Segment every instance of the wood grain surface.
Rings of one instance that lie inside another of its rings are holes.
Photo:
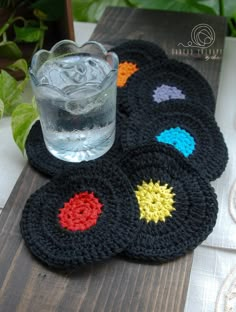
[[[86,312],[115,311],[135,311],[147,311],[174,312],[183,311],[187,292],[192,261],[192,253],[175,261],[160,265],[127,261],[119,256],[103,263],[81,267],[79,271],[61,272],[53,271],[44,266],[33,257],[25,246],[20,234],[19,225],[22,211],[28,196],[47,181],[44,177],[27,165],[21,175],[0,217],[0,311],[9,312],[47,312],[56,311],[67,312],[82,311]],[[173,49],[177,49],[178,42],[188,42],[192,27],[205,22],[214,28],[216,39],[211,48],[223,50],[225,30],[225,19],[215,17],[180,13],[181,14],[145,10],[117,8],[109,8],[105,12],[92,37],[110,47],[115,45],[127,39],[137,38],[149,40],[157,43],[164,48],[169,55],[191,64],[199,70],[208,80],[211,84],[215,93],[217,93],[222,53],[217,58],[206,61],[202,55],[185,55],[181,52],[175,54]]]

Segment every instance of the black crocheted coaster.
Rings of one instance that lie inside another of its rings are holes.
[[[33,126],[26,140],[25,149],[30,165],[40,172],[50,177],[54,176],[65,170],[77,168],[87,162],[76,163],[72,163],[61,160],[53,156],[48,150],[45,144],[43,137],[41,126],[39,120]],[[116,132],[116,136],[114,144],[108,152],[99,158],[99,159],[114,161],[121,155],[122,151],[120,141],[120,128],[122,122],[120,118],[117,123]]]
[[[160,103],[157,109],[143,111],[143,114],[133,113],[128,120],[122,131],[121,139],[121,143],[124,150],[128,150],[132,148],[154,142],[158,145],[160,142],[172,145],[174,147],[188,159],[188,160],[207,180],[212,181],[219,177],[225,169],[228,159],[228,151],[222,134],[212,114],[207,110],[202,107],[192,106],[185,100],[171,100],[164,103]]]
[[[185,159],[182,155],[170,147],[161,144],[159,145],[149,145],[137,148],[128,152],[121,160],[120,165],[130,180],[139,203],[140,215],[140,228],[138,234],[132,243],[125,249],[125,255],[135,259],[140,259],[160,262],[172,260],[182,255],[198,246],[211,232],[215,224],[218,210],[216,196],[213,189],[210,185]]]
[[[27,246],[34,256],[44,263],[51,267],[63,269],[76,267],[83,264],[91,263],[109,258],[116,254],[121,252],[134,238],[138,231],[139,219],[139,209],[132,188],[128,179],[118,167],[106,162],[100,162],[96,164],[88,164],[81,168],[63,173],[62,175],[56,177],[33,194],[28,200],[23,211],[20,224],[21,232]]]
[[[138,67],[141,67],[146,64],[150,62],[159,60],[163,59],[167,59],[167,56],[162,48],[161,48],[156,44],[148,41],[142,40],[128,40],[110,50],[114,52],[118,55],[120,64],[121,63],[126,62],[131,62],[137,64]]]
[[[118,94],[120,98],[125,98],[121,100],[122,110],[126,112],[127,115],[138,110],[142,110],[144,106],[151,108],[160,104],[161,102],[172,99],[185,99],[191,101],[192,105],[199,105],[199,103],[203,106],[207,108],[213,113],[215,109],[215,99],[211,88],[207,81],[203,77],[202,75],[189,65],[175,60],[167,60],[160,62],[153,62],[133,74],[128,80],[126,85]]]
[[[153,43],[147,41],[141,40],[129,40],[117,46],[111,50],[117,54],[119,58],[119,65],[117,85],[118,86],[117,93],[117,99],[118,97],[117,105],[118,109],[121,114],[126,115],[126,103],[122,103],[124,101],[126,102],[125,93],[123,93],[123,89],[126,84],[127,80],[136,72],[143,68],[143,67],[151,62],[160,62],[167,59],[165,52],[157,45]]]

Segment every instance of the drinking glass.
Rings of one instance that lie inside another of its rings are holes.
[[[44,140],[48,151],[57,158],[70,162],[77,162],[86,161],[98,158],[108,151],[114,142],[115,136],[116,114],[116,102],[118,58],[116,54],[112,52],[107,52],[105,48],[99,43],[94,41],[89,41],[81,46],[70,40],[63,40],[54,45],[50,51],[42,50],[38,51],[33,57],[30,70],[31,82],[39,113]]]

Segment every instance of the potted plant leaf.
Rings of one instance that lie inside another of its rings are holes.
[[[48,48],[61,39],[74,39],[71,9],[69,1],[59,0],[2,0],[0,3],[0,68],[5,68],[15,60],[23,58],[29,61],[32,55],[35,51],[44,47]],[[64,29],[60,26],[63,21]]]
[[[12,127],[14,139],[23,153],[26,138],[32,124],[38,116],[34,100],[30,103],[22,103],[22,94],[29,80],[28,71],[28,65],[33,54],[39,49],[44,48],[48,49],[58,41],[65,39],[69,39],[74,40],[73,21],[70,0],[1,0],[0,3],[0,119],[3,115],[8,116],[12,115]]]

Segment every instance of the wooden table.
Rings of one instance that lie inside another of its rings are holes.
[[[20,235],[19,224],[23,207],[29,195],[47,181],[44,177],[27,165],[23,171],[0,217],[0,311],[7,312],[24,311],[37,312],[44,312],[59,311],[63,312],[82,311],[86,312],[113,311],[147,311],[176,312],[184,310],[193,254],[191,253],[175,261],[161,265],[130,262],[118,257],[105,262],[81,268],[78,272],[57,272],[48,269],[31,256]],[[105,12],[94,33],[92,39],[99,41],[110,47],[126,39],[146,39],[157,43],[164,48],[168,55],[184,61],[191,64],[201,72],[211,84],[215,93],[217,92],[225,30],[225,19],[218,17],[189,14],[118,8],[109,8]],[[177,43],[188,43],[192,28],[201,23],[207,23],[213,27],[216,37],[215,41],[209,49],[199,49],[186,49],[185,53]],[[206,54],[213,57],[206,62]]]

